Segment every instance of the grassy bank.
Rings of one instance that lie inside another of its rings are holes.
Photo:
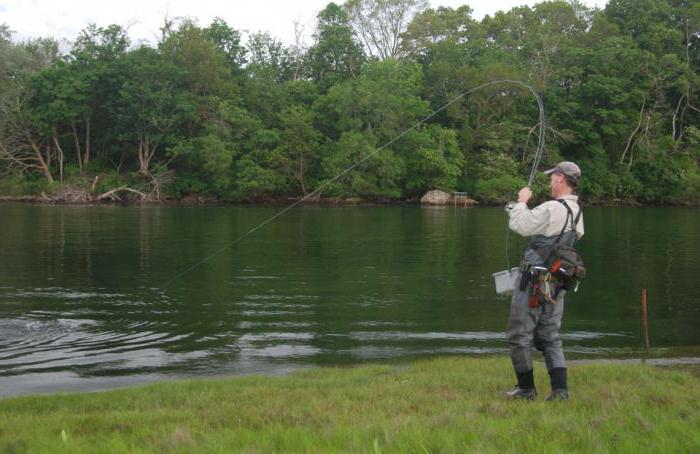
[[[700,378],[688,372],[642,366],[597,365],[575,366],[570,369],[572,400],[563,404],[543,402],[548,387],[541,364],[535,369],[542,398],[533,403],[506,401],[501,394],[514,383],[508,360],[502,357],[485,359],[457,358],[426,360],[403,365],[375,365],[352,368],[326,368],[297,373],[286,377],[260,377],[170,382],[145,387],[90,394],[37,396],[0,400],[0,452],[149,452],[153,451],[182,452],[300,452],[387,452],[546,451],[699,452],[700,443]]]

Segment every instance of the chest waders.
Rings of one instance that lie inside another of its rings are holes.
[[[535,395],[532,356],[532,346],[543,353],[553,389],[566,389],[566,364],[559,332],[564,309],[564,299],[566,292],[561,281],[552,278],[546,263],[549,256],[542,251],[551,251],[557,245],[572,246],[576,241],[576,226],[581,214],[574,216],[567,211],[567,216],[561,234],[549,237],[541,235],[533,236],[524,253],[519,284],[514,290],[511,302],[509,319],[506,330],[506,336],[510,347],[511,359],[518,381],[515,393],[525,392],[524,397]]]
[[[569,289],[569,282],[561,279],[557,274],[553,274],[551,260],[557,246],[564,246],[573,247],[577,239],[576,232],[576,226],[581,216],[580,207],[576,217],[564,200],[558,200],[567,208],[567,216],[561,231],[559,235],[550,237],[539,235],[533,236],[524,254],[520,269],[521,273],[519,287],[520,291],[527,291],[529,295],[528,305],[531,309],[539,306],[541,300],[554,304],[560,291]],[[569,231],[565,231],[568,226],[572,226]]]

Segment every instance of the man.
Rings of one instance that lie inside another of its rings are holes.
[[[529,210],[527,204],[533,194],[528,186],[519,191],[517,203],[509,206],[509,229],[523,236],[532,238],[524,254],[519,286],[514,289],[506,334],[510,346],[512,363],[517,377],[517,386],[506,394],[511,398],[534,399],[537,394],[534,382],[532,355],[532,344],[543,353],[550,378],[552,391],[547,400],[568,400],[567,370],[559,333],[564,307],[564,296],[566,292],[562,287],[562,283],[552,279],[545,266],[546,253],[556,242],[570,246],[584,234],[583,221],[578,204],[578,198],[574,193],[581,176],[580,168],[574,163],[565,161],[544,172],[550,176],[550,191],[553,199]]]

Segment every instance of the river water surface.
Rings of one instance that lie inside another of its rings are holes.
[[[0,205],[0,395],[99,389],[171,378],[263,373],[278,374],[299,368],[436,355],[507,353],[504,330],[508,314],[508,302],[495,296],[491,274],[506,268],[505,215],[500,208],[423,209],[418,207],[299,208],[291,211],[229,248],[221,249],[279,210],[267,207],[100,207],[11,205]],[[648,288],[650,333],[653,347],[700,346],[700,210],[688,208],[590,208],[584,209],[586,236],[579,244],[590,273],[578,292],[568,296],[562,331],[566,351],[572,356],[603,357],[622,355],[640,348],[640,289]],[[526,242],[510,234],[508,259],[514,267]],[[218,254],[180,277],[172,278],[218,250]]]

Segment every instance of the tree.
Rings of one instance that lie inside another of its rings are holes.
[[[246,52],[245,46],[241,45],[241,37],[239,32],[228,25],[223,19],[216,17],[209,26],[203,30],[204,35],[208,37],[225,57],[226,62],[231,71],[231,75],[238,75],[241,69],[246,62],[245,54]]]
[[[260,120],[244,109],[229,102],[224,102],[221,107],[221,118],[227,130],[227,140],[233,149],[234,161],[232,165],[232,171],[234,184],[233,193],[238,199],[245,199],[256,198],[278,194],[284,185],[284,177],[275,168],[275,149],[279,144],[279,133],[275,130],[267,128]]]
[[[320,156],[320,134],[314,129],[312,114],[308,109],[300,106],[291,106],[280,114],[282,128],[280,132],[280,144],[275,150],[276,158],[276,166],[294,188],[299,188],[304,196],[308,194],[311,184],[310,175],[314,175]]]
[[[336,143],[326,146],[323,162],[324,178],[331,178],[345,167],[367,156],[413,126],[428,110],[427,103],[418,97],[422,87],[422,76],[420,66],[388,59],[384,61],[368,63],[359,77],[332,87],[326,95],[318,100],[315,108],[319,115],[320,129]],[[408,150],[398,142],[389,147],[382,148],[371,161],[334,185],[335,190],[343,193],[366,196],[399,197],[402,191],[401,182],[405,172],[404,154]]]
[[[257,78],[261,78],[277,82],[282,82],[291,79],[291,74],[292,60],[289,51],[282,42],[272,37],[269,33],[263,32],[260,32],[251,34],[246,46],[249,56],[249,60],[246,70],[248,77]]]
[[[67,159],[62,143],[64,135],[72,136],[75,141],[76,161],[81,172],[84,160],[89,159],[89,146],[83,156],[75,123],[84,120],[90,101],[90,88],[89,84],[74,67],[59,60],[54,66],[39,73],[29,80],[29,109],[34,130],[48,142],[47,148],[52,149],[57,158],[59,169],[59,180],[63,182],[65,160]]]
[[[618,26],[622,34],[631,37],[641,48],[657,54],[663,54],[671,52],[684,52],[680,47],[683,40],[683,32],[674,26],[672,19],[674,12],[668,0],[609,0],[604,10],[606,17]]]
[[[48,183],[53,183],[54,179],[51,170],[52,148],[43,138],[37,135],[34,125],[29,117],[29,113],[24,96],[20,95],[19,97],[0,106],[0,116],[3,120],[0,124],[0,158],[6,162],[9,168],[20,174],[27,172],[38,171],[45,177]]]
[[[111,117],[114,113],[110,110],[115,102],[115,96],[123,80],[120,63],[127,54],[130,43],[126,30],[118,25],[111,25],[105,28],[90,24],[86,29],[82,30],[72,48],[67,60],[71,67],[75,84],[83,87],[80,95],[83,100],[76,100],[80,105],[74,104],[73,111],[78,114],[70,119],[70,125],[74,139],[80,170],[90,162],[95,125],[100,132],[101,146],[108,149],[115,136],[107,132],[113,129]],[[97,125],[93,124],[97,120]]]
[[[337,142],[328,144],[322,164],[324,173],[331,183],[326,185],[323,190],[332,195],[350,197],[374,197],[399,198],[402,193],[401,183],[405,173],[405,166],[401,159],[388,148],[377,149],[378,145],[376,137],[369,131],[350,131],[343,133]],[[331,180],[340,175],[347,169],[360,161],[364,163],[350,172],[344,174],[335,180]]]
[[[51,169],[53,149],[38,129],[30,105],[32,91],[29,86],[31,78],[52,63],[58,57],[58,46],[55,41],[48,39],[38,39],[16,44],[11,41],[11,31],[4,23],[0,28],[0,158],[11,172],[21,174],[39,171],[49,184],[54,181]]]
[[[234,153],[231,144],[227,139],[227,132],[225,126],[212,123],[206,126],[204,133],[195,137],[178,141],[168,150],[168,154],[173,157],[177,157],[177,164],[174,168],[177,172],[177,177],[170,190],[178,196],[195,193],[209,193],[217,195],[226,194],[232,186],[232,179],[231,166],[233,162]]]
[[[344,5],[350,19],[350,23],[357,37],[363,44],[368,55],[382,59],[400,57],[401,36],[415,15],[427,7],[427,0],[348,0]]]
[[[428,56],[439,43],[445,43],[447,47],[456,48],[460,45],[481,37],[480,27],[478,22],[471,17],[472,10],[469,6],[465,5],[456,9],[445,7],[440,7],[436,9],[428,9],[416,14],[401,37],[401,52],[415,59],[428,60]]]
[[[314,38],[315,42],[308,52],[308,58],[312,76],[315,81],[321,85],[323,92],[331,86],[357,76],[364,60],[364,56],[361,46],[355,41],[347,12],[341,7],[334,3],[330,3],[317,15],[317,28]]]
[[[164,155],[165,150],[180,132],[179,127],[186,122],[196,119],[196,105],[190,93],[177,84],[183,77],[180,68],[151,48],[142,47],[129,53],[125,66],[128,68],[128,76],[119,92],[119,101],[115,112],[122,141],[136,148],[138,160],[138,174],[152,178],[151,169],[152,163],[157,154]]]
[[[320,129],[333,139],[337,139],[342,132],[370,130],[379,141],[388,141],[414,124],[420,118],[428,113],[428,104],[419,97],[422,87],[422,73],[419,65],[389,59],[384,61],[368,63],[364,66],[360,77],[332,87],[328,94],[318,100],[316,107],[321,119]]]
[[[231,59],[238,58],[237,49],[233,48],[234,55],[225,53],[211,38],[211,29],[201,29],[193,21],[183,20],[177,29],[167,34],[158,46],[161,55],[170,64],[179,69],[177,75],[181,78],[179,82],[190,91],[192,95],[207,103],[207,107],[210,112],[217,111],[216,99],[233,96],[236,86],[232,83],[230,69]],[[217,33],[217,39],[227,41],[221,44],[224,48],[235,46],[235,37],[231,31],[227,31],[224,24],[215,22],[214,26]],[[230,36],[226,38],[227,32]]]
[[[462,174],[463,160],[463,154],[459,148],[455,131],[434,124],[412,133],[406,137],[404,153],[406,157],[406,189],[411,193],[421,194],[428,190],[437,188],[447,191],[456,189],[458,182],[458,177]]]

